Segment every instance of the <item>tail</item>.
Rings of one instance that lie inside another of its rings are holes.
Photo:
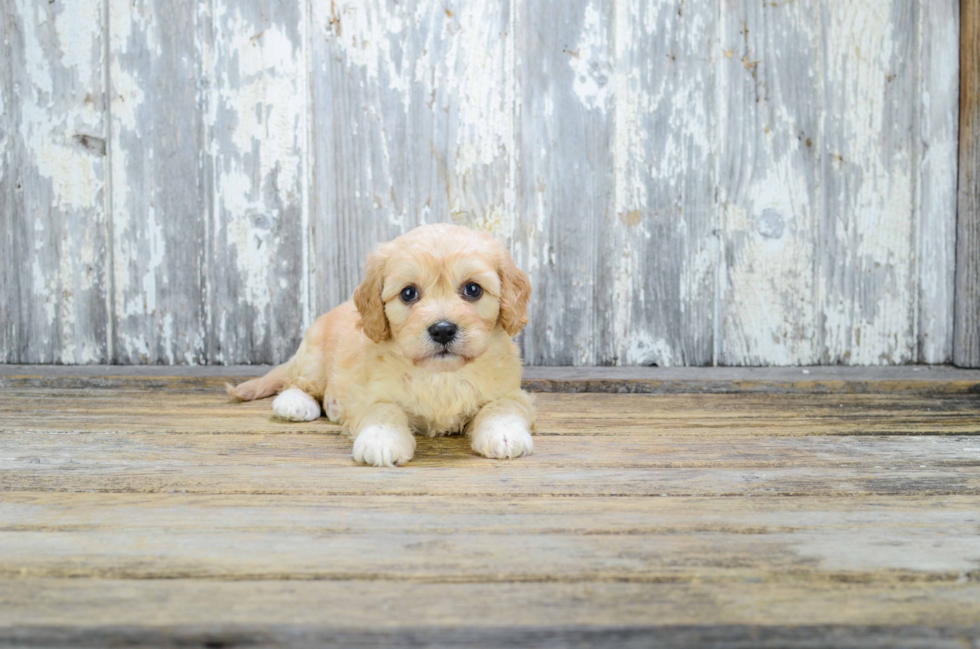
[[[287,377],[288,362],[273,369],[264,376],[250,380],[235,386],[230,383],[225,384],[226,391],[231,396],[240,401],[250,401],[268,397],[279,392],[284,385]]]

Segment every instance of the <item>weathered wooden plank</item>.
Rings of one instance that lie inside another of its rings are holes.
[[[820,160],[823,107],[821,63],[824,55],[818,4],[758,1],[722,2],[721,89],[724,108],[718,139],[723,142],[719,178],[722,254],[719,285],[720,331],[718,362],[725,365],[807,365],[819,362],[817,343],[818,313],[816,301],[814,236],[822,205]]]
[[[600,317],[597,293],[612,288],[601,280],[597,241],[600,231],[615,223],[614,128],[614,13],[612,3],[595,0],[572,3],[559,1],[520,4],[516,18],[518,75],[520,90],[518,209],[515,236],[517,260],[531,278],[535,293],[529,308],[530,320],[523,337],[524,361],[538,365],[590,365],[611,363],[597,347],[599,333],[609,322]]]
[[[958,395],[938,397],[897,394],[826,394],[786,396],[782,394],[715,394],[639,395],[595,393],[591,394],[542,394],[537,396],[537,427],[540,434],[597,434],[616,435],[620,434],[717,436],[890,435],[958,435],[975,433],[980,427],[980,414],[975,397]],[[284,422],[272,419],[268,401],[239,403],[219,393],[220,384],[178,384],[179,390],[165,383],[135,383],[123,388],[86,383],[76,387],[27,385],[5,386],[0,408],[3,418],[0,430],[50,432],[105,431],[105,421],[111,421],[113,432],[178,433],[309,433],[334,434],[340,429],[323,419],[307,423]],[[153,399],[144,398],[152,390]]]
[[[376,246],[420,224],[447,221],[469,224],[508,238],[513,228],[515,132],[514,49],[510,3],[491,0],[464,2],[343,1],[313,3],[312,57],[315,115],[316,191],[315,230],[316,270],[315,304],[321,313],[349,299],[360,278],[368,253]]]
[[[975,536],[977,498],[752,499],[624,498],[551,498],[361,497],[291,498],[141,494],[65,494],[7,493],[0,500],[0,572],[3,577],[166,579],[176,578],[253,580],[362,579],[438,582],[566,582],[595,581],[692,583],[782,579],[876,583],[954,582],[972,576],[978,543]],[[936,539],[942,539],[942,553],[932,552]]]
[[[205,261],[210,200],[203,98],[206,85],[201,39],[209,37],[196,3],[161,0],[113,0],[109,3],[111,123],[110,153],[112,170],[113,363],[197,364],[206,362]]]
[[[631,395],[599,394],[542,394],[537,397],[537,427],[540,434],[625,434],[705,437],[709,435],[725,436],[888,435],[970,435],[980,428],[976,399],[970,396],[916,397],[905,395],[799,395],[729,394]],[[112,422],[112,431],[122,433],[306,433],[335,434],[340,428],[323,420],[306,423],[281,422],[272,418],[268,401],[241,403],[214,394],[220,387],[207,385],[195,391],[169,389],[166,384],[135,385],[127,389],[105,389],[88,383],[77,389],[25,386],[6,388],[0,407],[3,418],[0,430],[50,432],[103,431],[107,420]],[[152,390],[154,399],[144,398]]]
[[[538,392],[588,393],[705,394],[745,393],[790,394],[891,394],[950,396],[980,393],[980,371],[943,366],[830,366],[806,368],[766,367],[661,368],[635,366],[627,367],[524,367],[524,388]],[[0,364],[0,387],[7,389],[22,388],[47,388],[63,390],[90,389],[151,389],[155,391],[220,391],[224,383],[264,375],[272,366],[217,366],[188,368],[179,366],[53,366]]]
[[[730,636],[754,639],[749,629],[732,629],[723,625],[751,625],[804,628],[803,638],[835,638],[834,629],[810,631],[805,625],[880,625],[879,633],[888,638],[900,638],[911,625],[920,625],[905,637],[917,638],[926,629],[948,628],[976,638],[976,614],[980,588],[975,584],[914,584],[897,590],[893,585],[832,583],[741,583],[738,588],[719,588],[714,584],[630,584],[626,583],[530,584],[429,584],[387,581],[223,582],[196,580],[107,580],[23,579],[0,581],[0,620],[6,640],[48,625],[63,629],[69,625],[81,632],[130,626],[128,637],[181,634],[200,639],[211,637],[267,638],[276,633],[285,641],[307,630],[386,630],[392,635],[376,636],[396,647],[404,629],[432,628],[430,632],[471,627],[486,629],[488,634],[505,627],[526,632],[557,626],[585,630],[598,626],[593,632],[640,624],[654,633],[660,620],[666,633],[680,631],[677,625],[716,625],[719,641]],[[936,645],[934,636],[912,647],[963,646],[954,644]],[[838,628],[836,638],[847,634],[847,628]]]
[[[853,438],[802,436],[708,435],[661,430],[633,427],[615,420],[604,427],[598,421],[589,428],[577,430],[562,422],[551,422],[539,438],[545,452],[536,453],[531,469],[508,467],[497,472],[516,473],[573,467],[585,469],[612,469],[620,467],[629,472],[645,469],[780,469],[833,467],[858,471],[878,467],[904,472],[914,469],[968,468],[977,464],[975,443],[966,435],[933,438],[897,436],[861,436]],[[47,432],[27,431],[0,433],[2,447],[16,454],[0,461],[6,470],[26,469],[50,475],[67,472],[92,477],[101,470],[133,472],[142,467],[152,472],[164,465],[193,465],[196,452],[209,459],[206,465],[222,475],[239,475],[236,465],[269,466],[277,462],[285,469],[351,467],[349,440],[332,427],[326,430],[291,433],[279,430],[264,435],[255,430],[244,433],[205,429],[202,436],[180,434],[104,432]],[[413,467],[476,469],[496,466],[470,452],[463,437],[438,439],[421,438]],[[6,482],[8,488],[16,488],[16,480]]]
[[[975,439],[980,422],[976,399],[894,395],[540,395],[536,455],[511,463],[474,457],[464,438],[421,439],[416,461],[400,470],[377,471],[351,465],[348,441],[324,421],[292,426],[269,419],[267,401],[235,405],[209,387],[152,390],[132,378],[127,388],[5,386],[0,419],[0,459],[0,644],[215,643],[326,641],[392,646],[404,641],[492,646],[527,637],[544,647],[576,630],[575,642],[637,644],[663,638],[682,647],[707,637],[784,646],[819,640],[830,646],[945,646],[972,642],[977,635],[976,514],[980,485]],[[944,437],[908,436],[934,424]],[[865,434],[881,426],[892,427],[887,437]],[[603,635],[627,625],[631,635]],[[846,437],[827,437],[838,425]]]
[[[0,51],[2,55],[0,62],[0,361],[7,363],[16,362],[19,352],[17,325],[20,321],[20,286],[14,235],[18,226],[13,217],[16,184],[11,166],[13,153],[13,132],[18,123],[12,118],[14,105],[14,90],[12,58],[12,32],[14,21],[9,2],[0,2]]]
[[[980,7],[976,1],[966,1],[960,4],[961,14],[959,173],[956,273],[954,363],[965,367],[980,367],[980,159]]]
[[[464,438],[421,439],[413,463],[394,471],[368,471],[350,461],[350,441],[337,435],[182,435],[98,433],[68,434],[21,432],[0,434],[4,455],[0,460],[0,491],[184,492],[202,494],[439,495],[482,496],[527,495],[600,496],[692,496],[835,495],[851,497],[875,494],[908,495],[980,495],[980,472],[976,467],[976,446],[968,439],[874,439],[862,442],[850,440],[787,441],[773,444],[768,437],[718,436],[685,437],[600,434],[596,425],[579,434],[539,436],[534,457],[505,465],[475,456]],[[615,422],[607,422],[605,430],[615,427]],[[729,450],[742,446],[743,454]]]
[[[319,648],[324,646],[457,648],[512,649],[613,646],[624,649],[638,649],[653,646],[665,649],[685,649],[694,646],[745,647],[825,647],[911,649],[958,649],[976,640],[977,627],[962,627],[833,625],[803,626],[747,625],[685,625],[651,626],[647,623],[624,626],[582,625],[517,627],[502,623],[498,626],[442,627],[413,626],[387,630],[323,628],[322,624],[298,625],[261,625],[248,623],[234,626],[213,625],[153,627],[114,625],[94,628],[18,626],[0,634],[0,646],[53,646],[92,647],[140,645],[150,647],[193,646],[245,646],[261,642],[274,646]]]
[[[212,71],[214,88],[210,91],[207,123],[213,142],[214,218],[208,254],[208,361],[217,364],[282,362],[294,353],[312,316],[309,304],[309,216],[307,127],[308,123],[307,4],[259,0],[225,2],[218,0],[213,5]]]
[[[916,178],[916,208],[918,224],[918,238],[915,258],[918,308],[917,323],[918,351],[916,360],[921,363],[947,363],[952,360],[953,346],[955,255],[956,241],[957,143],[959,81],[957,72],[959,53],[959,0],[921,0],[917,6],[917,107],[914,158]]]
[[[913,243],[918,235],[913,211],[915,179],[912,174],[912,140],[915,105],[914,64],[908,53],[914,52],[915,12],[912,2],[851,0],[822,3],[824,49],[825,53],[822,184],[824,195],[819,230],[818,311],[821,315],[820,362],[835,364],[879,364],[911,362],[917,358],[915,274],[909,260],[914,258]]]
[[[823,532],[859,533],[851,525],[879,529],[907,527],[910,535],[925,536],[924,529],[933,527],[965,532],[974,521],[976,497],[917,497],[877,496],[849,499],[814,497],[785,498],[767,497],[749,501],[726,498],[686,498],[616,499],[587,497],[563,499],[531,496],[494,499],[477,498],[376,496],[300,496],[288,499],[272,495],[109,494],[21,492],[5,492],[0,499],[4,532],[78,532],[135,533],[163,526],[176,532],[202,531],[231,533],[288,530],[305,533],[362,534],[377,532],[456,534],[464,530],[503,535],[513,532],[568,535],[627,534],[669,535],[674,533],[809,534]],[[862,555],[862,559],[904,569],[935,569],[973,568],[954,557],[899,552],[881,557]],[[922,531],[909,524],[915,519],[925,526]],[[878,542],[867,538],[867,546]]]
[[[425,647],[433,649],[472,647],[483,649],[512,649],[613,646],[625,649],[636,649],[654,646],[665,649],[684,649],[695,646],[744,647],[825,647],[912,649],[958,649],[976,640],[977,627],[964,627],[833,625],[786,626],[764,625],[682,625],[652,626],[647,623],[622,626],[589,625],[516,627],[503,623],[494,626],[402,627],[384,630],[323,628],[322,624],[298,625],[260,625],[248,623],[234,626],[212,625],[155,627],[114,625],[94,628],[17,626],[0,635],[1,646],[49,646],[102,647],[107,645],[174,646],[233,646],[266,643],[270,646],[310,647],[339,646],[374,647]]]
[[[559,163],[551,181],[569,195],[554,204],[556,221],[593,219],[596,241],[593,327],[596,347],[587,363],[638,365],[705,365],[713,362],[717,254],[714,147],[716,114],[714,60],[718,10],[712,0],[657,2],[640,0],[615,3],[613,70],[603,70],[605,50],[594,50],[599,67],[587,70],[602,93],[608,93],[609,125],[596,121],[595,128],[612,128],[613,206],[607,205],[609,159],[600,140],[584,159],[574,149],[558,154],[592,162],[597,168],[572,172]],[[585,270],[574,265],[587,262],[592,236],[570,240],[566,275],[544,276],[550,292],[563,290],[555,283],[562,282],[574,292],[555,294],[561,300],[575,299],[583,289]],[[566,305],[546,300],[539,313],[553,319]],[[555,156],[552,145],[531,151],[531,156]],[[591,202],[582,201],[573,191],[597,191]],[[580,174],[596,176],[588,186],[573,178]],[[532,75],[527,93],[536,94],[540,87]],[[578,71],[572,87],[579,88],[587,78]],[[606,115],[605,106],[596,105],[593,119]],[[555,107],[564,113],[573,96]],[[545,321],[560,332],[561,322]],[[542,122],[533,122],[527,128],[542,128]],[[610,48],[603,40],[592,46]],[[592,64],[572,58],[574,65]],[[599,85],[603,77],[610,77],[608,85]]]
[[[6,362],[87,363],[108,362],[107,348],[106,192],[103,4],[98,0],[84,0],[62,4],[8,0],[4,2],[5,37],[4,52],[6,147],[3,176],[5,189],[3,249],[4,263],[4,314],[2,359]]]

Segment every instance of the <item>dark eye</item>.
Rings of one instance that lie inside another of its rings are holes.
[[[464,297],[474,300],[478,299],[482,296],[483,292],[482,287],[478,284],[473,282],[469,282],[464,286],[463,293]]]
[[[400,296],[401,300],[406,303],[410,303],[415,301],[419,298],[419,294],[418,289],[414,286],[409,286],[402,289]]]

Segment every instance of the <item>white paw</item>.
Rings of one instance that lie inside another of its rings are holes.
[[[311,396],[298,388],[289,388],[277,396],[272,405],[273,412],[276,417],[289,421],[311,421],[320,417],[321,411],[318,402]]]
[[[524,419],[516,415],[504,415],[483,421],[480,427],[472,433],[472,449],[480,454],[489,458],[504,459],[511,459],[532,454],[534,447],[533,440],[528,425]]]
[[[392,466],[405,463],[412,459],[416,445],[415,437],[409,430],[387,425],[370,425],[360,431],[354,441],[352,457],[359,463],[375,466]]]

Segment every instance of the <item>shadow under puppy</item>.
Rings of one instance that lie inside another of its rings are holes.
[[[512,338],[524,327],[531,284],[502,245],[487,234],[457,225],[424,225],[380,246],[368,259],[365,278],[350,300],[317,319],[307,332],[295,356],[266,375],[226,389],[239,400],[260,399],[279,392],[272,405],[275,416],[292,421],[309,421],[320,417],[322,403],[331,422],[339,422],[353,439],[353,457],[357,462],[377,466],[390,466],[411,461],[416,445],[413,431],[432,436],[466,431],[476,452],[489,458],[514,458],[533,453],[533,407],[531,397],[520,388],[522,361]]]

